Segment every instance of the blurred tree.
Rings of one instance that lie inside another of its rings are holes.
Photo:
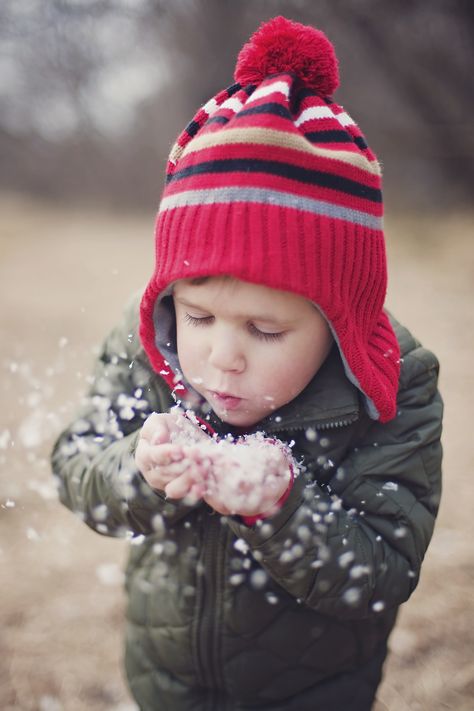
[[[409,151],[420,157],[424,164],[427,159],[437,163],[437,171],[442,174],[451,194],[457,192],[461,199],[469,200],[471,188],[474,181],[474,139],[471,116],[473,105],[472,87],[474,4],[465,0],[454,2],[413,3],[408,0],[392,0],[381,13],[367,12],[369,3],[350,3],[348,22],[371,52],[372,59],[387,80],[387,87],[397,98],[397,111],[408,116],[413,112],[414,118],[404,132],[401,153]],[[400,150],[398,143],[392,140],[392,146],[385,146],[393,161]],[[398,179],[403,180],[403,166]]]

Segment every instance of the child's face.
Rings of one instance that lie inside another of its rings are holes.
[[[207,402],[218,416],[229,424],[246,427],[254,425],[274,410],[289,402],[298,395],[315,375],[328,354],[332,343],[332,337],[326,322],[317,309],[302,296],[225,277],[211,277],[199,285],[187,280],[177,281],[173,292],[176,314],[178,356],[184,377]]]

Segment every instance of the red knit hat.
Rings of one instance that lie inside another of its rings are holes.
[[[156,222],[156,268],[142,299],[140,334],[145,349],[155,370],[162,373],[172,387],[173,378],[158,347],[155,324],[156,304],[175,280],[214,275],[225,275],[302,295],[316,304],[327,319],[339,347],[347,376],[364,394],[370,416],[383,422],[395,417],[399,369],[399,346],[383,308],[386,289],[386,261],[382,219],[381,168],[356,124],[343,109],[329,98],[338,86],[338,66],[333,46],[322,32],[279,16],[261,26],[239,53],[234,84],[207,102],[179,137],[169,156],[167,179]]]

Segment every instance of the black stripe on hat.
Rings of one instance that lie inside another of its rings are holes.
[[[210,125],[211,124],[218,124],[223,125],[227,124],[230,119],[228,118],[230,117],[220,116],[211,116],[206,122],[206,126]]]
[[[244,87],[243,88],[244,93],[246,93],[248,97],[249,96],[253,93],[257,86],[256,84],[249,84]]]
[[[310,184],[343,192],[378,203],[382,203],[382,195],[380,190],[338,175],[312,170],[295,165],[278,161],[236,158],[202,162],[183,169],[172,174],[167,177],[167,183],[173,182],[190,177],[194,175],[205,174],[234,172],[255,173],[267,173],[304,183]]]
[[[368,148],[368,146],[365,140],[362,136],[353,136],[350,132],[343,130],[329,130],[323,131],[312,131],[304,134],[309,141],[313,143],[350,143],[354,142],[358,147],[359,149],[364,150]]]
[[[274,102],[267,103],[241,110],[235,115],[235,118],[239,118],[251,115],[264,114],[269,114],[279,116],[283,118],[291,118],[291,114],[287,108],[281,104]]]
[[[228,97],[230,97],[233,95],[243,87],[240,83],[234,83],[234,84],[230,86],[226,89]]]
[[[357,136],[353,137],[353,139],[356,144],[360,149],[364,150],[368,148],[368,145],[365,140],[363,136]]]
[[[202,116],[200,120],[196,120],[196,116],[200,116],[203,107],[201,107],[196,115],[191,122],[188,123],[183,132],[187,134],[189,138],[193,138],[198,132],[204,123],[207,116]],[[229,87],[222,92],[226,98],[221,100],[223,101],[228,98],[241,89],[240,83],[235,83]]]
[[[295,115],[299,113],[301,104],[305,98],[316,96],[316,92],[312,89],[305,86],[303,86],[295,92],[292,97],[292,101],[291,105],[292,111]]]
[[[322,130],[320,131],[312,131],[304,133],[304,136],[312,143],[352,143],[354,139],[351,134],[344,130]]]
[[[201,126],[202,125],[198,122],[194,120],[193,120],[186,126],[185,130],[186,132],[191,138],[194,137],[199,130]]]

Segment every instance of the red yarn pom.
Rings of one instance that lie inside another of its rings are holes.
[[[333,46],[324,33],[312,27],[278,16],[263,24],[250,38],[239,53],[234,76],[236,81],[243,85],[259,83],[269,75],[286,72],[293,72],[309,87],[323,96],[331,96],[339,84],[338,63]]]

